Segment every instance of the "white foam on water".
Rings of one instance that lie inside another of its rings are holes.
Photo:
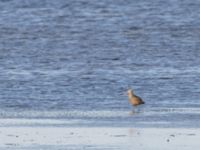
[[[131,112],[134,111],[139,112],[140,115],[152,115],[171,114],[175,113],[182,114],[200,114],[200,108],[172,108],[160,107],[156,108],[150,107],[139,107],[141,108],[136,108],[132,110],[133,109],[127,110],[106,110],[92,111],[88,111],[80,110],[82,111],[77,110],[67,111],[24,111],[17,112],[7,111],[0,111],[0,118],[26,118],[30,119],[33,118],[38,119],[42,118],[49,119],[58,119],[77,118],[110,118],[129,117]]]
[[[68,125],[77,124],[81,121],[79,120],[74,119],[72,120],[67,120],[51,119],[30,119],[16,118],[10,119],[6,118],[4,119],[0,119],[0,126],[25,126],[46,125]]]
[[[114,111],[116,110],[110,111],[79,111],[73,110],[75,111],[30,111],[14,112],[10,112],[2,111],[1,110],[0,115],[5,118],[10,117],[19,117],[36,118],[64,118],[85,117],[89,117],[96,118],[101,117],[105,118],[112,117],[126,117],[129,113],[129,111]]]

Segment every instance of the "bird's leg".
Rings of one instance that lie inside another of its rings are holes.
[[[131,113],[132,115],[136,113],[135,109],[132,109]]]
[[[144,111],[144,109],[145,105],[139,105],[137,108],[137,112],[139,113],[143,113]]]
[[[137,111],[135,109],[134,107],[130,113],[130,115],[133,115],[137,113]]]
[[[134,115],[142,112],[142,111],[138,105],[137,107],[133,107],[132,112],[131,110],[130,115]]]
[[[140,107],[139,106],[135,107],[136,114],[137,113],[141,112],[140,111]]]

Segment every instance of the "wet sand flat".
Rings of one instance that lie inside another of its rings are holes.
[[[183,149],[181,150],[198,149],[200,146],[199,140],[200,138],[200,129],[171,128],[122,128],[100,127],[94,127],[90,128],[84,127],[85,128],[63,127],[0,127],[0,149],[50,149],[114,149],[122,149],[153,150],[157,149],[172,150]]]

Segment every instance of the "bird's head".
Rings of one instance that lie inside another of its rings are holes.
[[[127,92],[128,96],[132,96],[133,94],[133,90],[132,89],[128,89]]]

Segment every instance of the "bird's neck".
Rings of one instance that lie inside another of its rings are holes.
[[[129,96],[129,98],[133,98],[135,96],[132,92]]]

